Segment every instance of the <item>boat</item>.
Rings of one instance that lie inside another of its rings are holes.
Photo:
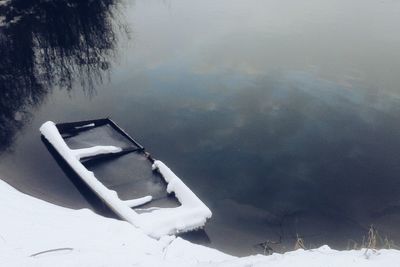
[[[204,227],[205,223],[212,215],[211,211],[176,174],[161,161],[153,158],[139,142],[135,140],[113,121],[109,118],[62,123],[46,122],[39,128],[43,137],[88,187],[119,217],[140,229],[146,234],[157,239],[167,235],[173,235],[194,230]],[[175,199],[176,204],[169,200]],[[132,199],[125,198],[134,195]]]

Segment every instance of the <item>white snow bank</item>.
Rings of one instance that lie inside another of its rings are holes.
[[[135,264],[142,266],[167,266],[169,261],[164,259],[168,253],[174,253],[174,249],[166,250],[167,246],[176,242],[178,247],[182,248],[180,242],[186,242],[172,237],[162,238],[159,242],[151,238],[127,222],[102,217],[86,209],[80,210],[73,210],[56,206],[23,194],[19,192],[4,182],[0,180],[0,266],[131,266]],[[34,256],[30,256],[40,252],[55,249],[61,249]],[[202,248],[200,249],[205,255],[212,249]],[[232,257],[219,253],[224,260]],[[186,262],[185,258],[177,260],[182,263]]]
[[[320,267],[324,266],[337,267],[358,267],[363,266],[374,267],[383,266],[387,267],[400,266],[400,251],[394,250],[364,251],[335,251],[326,246],[310,251],[299,250],[283,254],[275,254],[271,256],[254,256],[239,258],[227,255],[216,250],[193,244],[180,238],[175,238],[171,236],[162,238],[158,241],[147,236],[140,230],[125,222],[100,216],[88,210],[72,210],[54,205],[23,194],[19,192],[4,182],[0,180],[0,266],[12,267],[17,266],[41,266],[45,267],[80,266],[164,266],[168,267],[191,266],[249,266]]]
[[[49,121],[40,126],[40,130],[43,135],[52,145],[71,167],[83,180],[88,186],[92,188],[99,197],[117,214],[123,219],[140,228],[148,235],[157,238],[167,235],[193,230],[204,226],[206,220],[212,216],[211,212],[208,208],[170,169],[160,161],[155,161],[153,165],[153,170],[158,170],[168,184],[167,189],[168,193],[174,192],[182,206],[174,208],[153,208],[145,210],[146,212],[139,214],[130,208],[151,201],[151,196],[147,196],[142,198],[126,201],[121,200],[116,192],[107,188],[97,179],[93,173],[85,168],[79,160],[82,158],[95,155],[120,152],[121,148],[110,146],[97,146],[80,149],[70,149],[65,142],[59,132],[56,126],[53,122]],[[88,125],[82,126],[87,127]]]

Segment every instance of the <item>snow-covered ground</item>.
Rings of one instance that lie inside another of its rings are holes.
[[[9,185],[0,180],[0,266],[148,266],[286,266],[305,266],[309,267],[318,266],[400,266],[400,250],[359,251],[335,251],[326,246],[313,250],[306,251],[302,250],[269,256],[260,255],[241,258],[234,257],[206,247],[193,244],[180,238],[170,237],[164,237],[158,241],[149,237],[127,222],[102,217],[87,209],[79,210],[73,210],[57,206],[29,196],[19,192]]]

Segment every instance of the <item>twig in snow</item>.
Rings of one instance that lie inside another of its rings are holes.
[[[65,250],[69,250],[70,251],[74,249],[72,248],[56,248],[58,249],[53,249],[47,250],[32,254],[31,256],[30,254],[30,257],[34,257],[42,254],[52,252]]]

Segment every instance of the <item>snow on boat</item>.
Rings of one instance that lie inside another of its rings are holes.
[[[45,122],[40,128],[42,135],[81,179],[86,183],[106,205],[121,218],[141,229],[151,237],[159,238],[165,235],[170,235],[193,230],[203,227],[207,219],[213,215],[210,210],[163,162],[153,159],[138,142],[131,137],[109,118],[93,120],[56,124],[51,121]],[[174,207],[168,200],[171,195],[175,196],[178,202]],[[122,179],[114,179],[115,170]],[[124,199],[128,196],[134,195],[135,199]]]

